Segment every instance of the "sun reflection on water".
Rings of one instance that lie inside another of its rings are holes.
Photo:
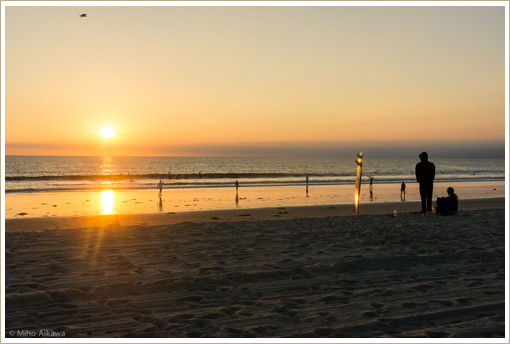
[[[102,158],[101,156],[102,164],[102,174],[105,175],[113,173],[114,165],[113,158],[108,156],[103,156]]]
[[[110,190],[104,190],[103,192],[102,190],[101,201],[102,213],[105,214],[114,214],[114,200],[115,198],[114,191]]]

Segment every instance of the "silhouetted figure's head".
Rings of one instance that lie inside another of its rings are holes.
[[[419,156],[420,160],[423,162],[427,162],[428,160],[428,154],[426,152],[422,152]]]

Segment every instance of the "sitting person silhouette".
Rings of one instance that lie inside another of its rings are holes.
[[[458,196],[454,193],[454,189],[450,186],[447,190],[448,197],[438,197],[436,203],[436,214],[441,215],[452,215],[457,213],[458,209]]]

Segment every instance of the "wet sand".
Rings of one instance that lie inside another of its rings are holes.
[[[188,222],[194,222],[198,223],[209,222],[261,220],[327,217],[355,215],[355,209],[354,204],[331,204],[326,205],[275,207],[240,209],[223,209],[158,213],[116,214],[81,216],[67,216],[5,219],[5,231],[41,231],[55,229],[91,228],[97,227],[99,228],[117,226],[144,226],[148,225],[155,226]],[[417,212],[421,210],[421,202],[390,202],[361,204],[359,210],[359,216],[381,214],[392,215],[397,209],[397,216],[407,213]],[[459,210],[496,209],[505,209],[505,198],[490,198],[484,199],[460,200]]]
[[[174,212],[178,213],[192,211],[227,209],[242,209],[323,205],[353,205],[354,189],[353,185],[325,186],[310,185],[307,194],[305,186],[269,187],[245,187],[240,186],[237,195],[235,188],[177,189],[164,189],[160,200],[156,190],[112,190],[73,192],[6,193],[5,214],[6,218],[47,217],[97,215],[120,214],[159,213],[164,214]],[[461,199],[505,197],[505,182],[480,182],[478,183],[436,183],[434,189],[434,197],[445,196],[447,187],[453,186]],[[360,202],[362,210],[366,204],[393,202],[401,203],[400,184],[375,184],[372,199],[366,185],[362,185]],[[408,183],[405,203],[420,201],[417,183]]]

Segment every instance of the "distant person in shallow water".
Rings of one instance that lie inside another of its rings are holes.
[[[457,213],[458,209],[458,196],[454,193],[454,189],[450,186],[447,190],[448,197],[438,197],[436,203],[436,213],[439,215],[452,215]]]
[[[373,198],[373,179],[372,177],[368,177],[370,178],[369,185],[370,200],[371,199]]]
[[[308,194],[309,181],[309,177],[310,176],[306,175],[306,181],[305,179],[306,183],[306,197],[309,197]]]
[[[415,171],[417,182],[419,183],[419,187],[421,199],[422,211],[421,211],[423,216],[427,216],[432,209],[432,203],[433,183],[435,176],[435,166],[432,162],[428,161],[428,155],[426,152],[422,152],[419,156],[421,162],[416,165]]]
[[[405,182],[402,182],[401,187],[401,199],[404,199],[405,201],[405,192],[406,186]]]
[[[158,195],[161,196],[162,194],[163,183],[160,179],[160,181],[157,185],[157,189],[158,187],[159,191]]]

